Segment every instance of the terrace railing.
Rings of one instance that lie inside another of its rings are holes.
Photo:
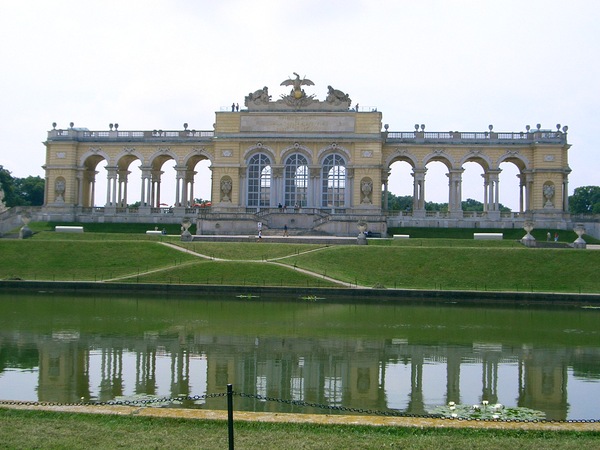
[[[123,140],[132,141],[166,141],[207,140],[211,140],[214,136],[214,131],[200,131],[192,130],[170,131],[157,130],[147,131],[119,131],[115,130],[107,131],[91,131],[86,129],[76,128],[68,129],[55,129],[48,131],[48,141],[66,140],[85,141],[95,142],[98,141],[119,141]]]
[[[551,143],[566,143],[567,136],[566,132],[546,130],[538,130],[526,132],[460,132],[456,131],[444,132],[411,131],[391,132],[383,132],[387,143],[439,143],[460,144],[495,143],[499,144],[510,143],[532,143],[536,142]]]

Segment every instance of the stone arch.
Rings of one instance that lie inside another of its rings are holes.
[[[194,148],[188,153],[182,157],[182,165],[183,165],[189,168],[193,168],[199,161],[204,159],[208,159],[212,164],[214,160],[214,155],[213,155],[203,147],[198,148]]]
[[[480,150],[476,149],[472,149],[461,157],[457,165],[459,168],[464,166],[465,163],[470,162],[474,162],[478,164],[483,168],[484,172],[488,171],[494,166],[493,162],[489,156]]]
[[[312,151],[307,147],[298,143],[294,143],[294,144],[283,149],[280,156],[281,160],[281,164],[285,163],[286,158],[295,153],[301,154],[306,157],[309,165],[313,164],[313,160]]]
[[[101,160],[106,160],[108,165],[112,163],[110,156],[100,147],[90,147],[86,152],[81,155],[80,160],[80,167],[90,167],[86,164],[90,158],[95,162],[94,168]]]
[[[121,169],[121,161],[126,161],[128,167],[135,159],[140,161],[142,165],[144,165],[145,159],[143,155],[138,151],[134,148],[130,147],[124,147],[120,152],[115,155],[113,164]]]
[[[340,154],[344,157],[346,165],[347,165],[352,161],[351,154],[348,149],[335,143],[333,143],[319,150],[317,154],[317,160],[319,164],[322,164],[324,158],[332,153],[336,153]]]
[[[148,165],[156,170],[161,168],[164,163],[168,160],[173,159],[178,166],[180,163],[180,157],[168,147],[161,147],[156,150],[148,159]],[[157,163],[159,164],[157,168]]]
[[[413,168],[417,167],[418,163],[418,158],[413,154],[405,149],[398,149],[386,158],[385,162],[385,166],[388,170],[392,164],[399,161],[403,161],[409,163]]]
[[[451,155],[450,155],[443,149],[435,149],[424,157],[422,161],[422,168],[426,167],[428,163],[433,162],[442,162],[447,168],[449,170],[455,169],[454,164],[454,160]]]
[[[85,207],[89,207],[94,206],[96,194],[104,195],[101,188],[106,188],[107,180],[107,173],[103,173],[104,176],[97,179],[97,170],[98,166],[102,161],[106,161],[106,168],[110,167],[116,162],[100,147],[90,147],[85,153],[81,155],[79,169],[80,173],[77,182],[77,203]]]
[[[522,173],[525,170],[530,170],[530,162],[526,157],[515,150],[509,150],[499,157],[497,163],[496,167],[499,168],[500,164],[504,162],[510,162],[516,165]]]
[[[256,153],[263,153],[267,155],[271,159],[271,163],[274,164],[276,160],[276,154],[274,150],[270,147],[266,146],[260,142],[246,149],[243,154],[243,164],[247,164],[248,160],[252,156]]]

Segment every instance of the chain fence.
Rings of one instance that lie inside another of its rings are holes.
[[[544,419],[523,419],[501,418],[497,419],[477,418],[450,417],[440,414],[415,414],[392,410],[382,410],[330,405],[298,400],[285,399],[254,394],[232,391],[233,396],[258,400],[264,402],[273,402],[307,408],[313,408],[322,410],[348,413],[367,416],[371,415],[375,416],[432,419],[452,420],[461,421],[494,422],[543,423],[599,423],[600,419],[568,419],[564,420]],[[118,400],[95,402],[84,402],[86,401],[68,403],[8,400],[0,400],[0,405],[19,406],[66,406],[140,406],[175,405],[190,401],[194,402],[211,398],[228,397],[228,392],[189,396],[161,397],[145,399]]]

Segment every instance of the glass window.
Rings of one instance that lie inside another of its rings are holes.
[[[248,175],[247,180],[248,186],[247,197],[247,205],[254,207],[270,207],[271,169],[271,162],[268,156],[263,154],[256,154],[250,158],[248,165]]]
[[[308,167],[308,163],[306,157],[300,154],[294,154],[287,158],[285,162],[284,178],[285,188],[285,192],[284,201],[286,206],[293,206],[297,205],[301,207],[307,206],[308,190],[308,178],[309,174]]]
[[[345,195],[346,173],[345,161],[339,154],[331,154],[324,159],[322,173],[322,206],[332,208],[345,206]]]

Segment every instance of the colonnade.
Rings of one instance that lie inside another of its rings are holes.
[[[106,166],[107,176],[105,206],[126,207],[128,203],[128,183],[132,172],[128,170],[122,170],[117,167]],[[166,172],[148,167],[140,167],[141,173],[141,179],[140,202],[142,206],[161,207],[161,195],[162,175]],[[195,203],[194,190],[194,176],[198,173],[186,167],[175,167],[176,179],[175,206],[191,206]],[[80,169],[77,177],[78,183],[78,206],[94,206],[96,190],[96,183],[98,171],[87,169]]]
[[[495,170],[488,170],[482,175],[483,181],[483,211],[489,213],[500,212],[500,207],[499,176],[502,170],[499,169]],[[448,178],[448,212],[453,213],[462,212],[462,176],[464,169],[451,169],[445,174]],[[427,168],[413,168],[411,175],[413,178],[413,213],[424,212],[426,199],[425,192],[425,179]],[[519,212],[524,212],[530,209],[531,205],[531,193],[533,185],[533,175],[529,172],[523,172],[516,176],[520,179],[519,188]],[[387,171],[382,176],[384,199],[384,210],[388,209],[389,176],[391,172]],[[562,207],[569,208],[566,204]],[[567,192],[565,187],[563,192]]]

